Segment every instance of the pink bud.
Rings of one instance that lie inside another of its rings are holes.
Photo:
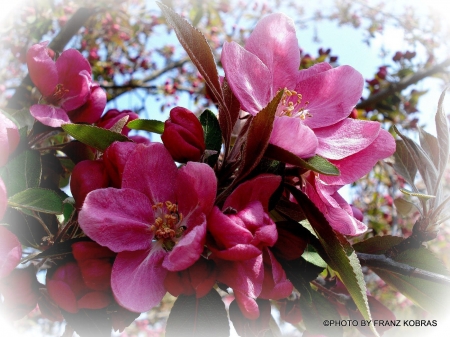
[[[205,143],[202,125],[194,114],[187,109],[180,107],[175,107],[170,112],[170,118],[165,123],[165,129],[161,137],[162,140],[165,146],[172,156],[174,160],[181,163],[185,163],[188,161],[199,161],[205,150]]]
[[[103,128],[107,129],[111,129],[119,120],[127,116],[128,116],[128,118],[127,123],[133,120],[138,119],[139,116],[135,113],[130,110],[118,111],[120,110],[115,109],[111,109],[106,112],[100,119],[97,123],[97,126]],[[128,127],[124,126],[121,132],[122,134],[127,136],[130,130]]]
[[[106,170],[104,162],[100,160],[93,161],[89,160],[79,162],[74,168],[70,182],[71,191],[76,203],[76,207],[80,210],[88,193],[99,188],[105,188],[109,186],[109,177]]]
[[[136,143],[128,142],[115,142],[107,148],[103,156],[104,163],[108,174],[111,180],[111,186],[114,187],[120,188],[121,186],[123,170],[130,154],[134,150],[137,145]]]

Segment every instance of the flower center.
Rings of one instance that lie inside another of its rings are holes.
[[[53,105],[57,106],[60,105],[61,101],[63,98],[65,94],[69,92],[69,90],[65,89],[64,88],[63,84],[57,84],[53,93],[51,96],[47,97],[46,98],[47,103]]]
[[[152,206],[155,216],[155,220],[154,224],[150,226],[150,230],[154,231],[154,239],[161,242],[163,247],[167,251],[171,251],[181,237],[185,229],[185,226],[181,226],[180,224],[183,218],[182,214],[178,212],[178,206],[169,201],[164,202],[166,203],[159,202]]]
[[[302,107],[302,95],[298,93],[294,90],[289,90],[285,87],[284,92],[277,110],[277,116],[281,117],[282,116],[286,116],[295,118],[299,118],[304,120],[308,117],[312,117],[306,108],[310,101],[306,101]]]

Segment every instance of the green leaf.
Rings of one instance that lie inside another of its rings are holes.
[[[419,133],[419,137],[420,145],[423,149],[425,152],[429,154],[434,164],[438,169],[439,165],[439,147],[438,143],[437,138],[419,127],[418,129]]]
[[[299,302],[304,324],[309,332],[313,334],[332,336],[343,336],[343,327],[334,325],[332,326],[324,326],[324,321],[329,320],[340,321],[341,317],[333,304],[323,296],[309,287],[308,293],[303,292],[300,297],[300,302]]]
[[[90,125],[78,124],[66,124],[61,127],[66,131],[66,132],[79,141],[96,149],[103,152],[115,141],[131,141],[129,138],[119,133],[114,132],[105,129]]]
[[[398,212],[401,216],[407,216],[413,209],[415,206],[417,209],[417,206],[413,203],[404,199],[405,198],[397,198],[394,200],[394,204]]]
[[[110,337],[112,328],[112,320],[109,313],[107,312],[106,307],[102,309],[95,310],[89,309],[81,309],[76,313],[71,313],[61,310],[61,312],[67,322],[75,331],[80,337],[90,337],[94,336],[99,337]]]
[[[219,106],[219,115],[218,117],[224,141],[225,149],[225,156],[228,152],[229,148],[231,139],[231,135],[234,127],[239,116],[240,110],[240,104],[229,86],[226,76],[223,81],[222,86],[223,102],[224,106]]]
[[[28,188],[38,187],[40,183],[42,168],[40,155],[38,151],[30,150],[25,150],[17,156],[10,160],[2,170],[0,175],[4,182],[9,196],[14,195]]]
[[[343,235],[338,232],[334,231],[324,216],[310,199],[302,192],[293,186],[287,184],[286,186],[301,207],[308,220],[315,232],[321,244],[323,251],[317,250],[321,256],[327,263],[338,275],[345,286],[365,320],[371,320],[371,316],[366,293],[366,288],[360,263],[355,251]],[[378,334],[373,326],[371,326],[372,331],[378,336]]]
[[[426,200],[435,198],[435,196],[431,195],[429,195],[421,193],[417,193],[409,191],[404,189],[400,189],[400,191],[404,194],[411,196],[415,196],[419,198],[420,199]]]
[[[1,112],[8,118],[15,123],[18,128],[20,129],[24,127],[26,127],[27,131],[31,129],[35,121],[34,117],[31,115],[29,109],[25,108],[24,108],[20,110],[6,109],[0,109]]]
[[[20,208],[28,210],[52,214],[61,214],[63,211],[63,204],[61,199],[56,192],[47,189],[39,188],[30,188],[16,194],[12,196],[8,199],[8,205],[11,207]]]
[[[229,323],[226,308],[220,296],[213,288],[208,294],[198,299],[195,294],[190,296],[180,295],[175,302],[173,306],[167,321],[166,332],[165,337],[191,336],[196,337],[206,336],[229,337]]]
[[[283,95],[283,90],[280,90],[279,92],[266,107],[259,112],[252,120],[247,135],[247,139],[243,151],[242,163],[241,164],[235,182],[241,180],[245,177],[258,165],[266,150],[269,144],[269,141],[273,126],[276,111],[279,103]]]
[[[200,121],[203,127],[205,135],[205,141],[206,149],[210,150],[218,152],[207,158],[207,162],[210,166],[214,166],[219,156],[222,144],[222,135],[218,119],[210,110],[206,109],[200,116]]]
[[[371,254],[382,254],[389,249],[403,241],[404,239],[401,237],[387,235],[383,236],[376,236],[368,239],[364,241],[359,242],[353,245],[353,247],[357,252]]]
[[[128,128],[138,130],[143,130],[159,134],[162,134],[164,130],[164,122],[156,120],[140,119],[135,119],[137,120],[130,121],[127,125]]]
[[[288,151],[273,144],[269,144],[264,155],[269,158],[283,162],[287,164],[298,166],[307,170],[311,170],[325,175],[336,176],[340,175],[340,170],[326,159],[320,156],[316,155],[315,156],[305,160]]]
[[[395,171],[403,177],[409,185],[415,188],[414,182],[417,171],[417,167],[415,163],[413,158],[409,152],[403,140],[396,140],[396,151],[394,154],[394,159],[395,161],[393,166]]]

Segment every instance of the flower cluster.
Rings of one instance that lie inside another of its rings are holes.
[[[225,73],[224,80],[209,86],[219,106],[219,119],[207,109],[199,118],[186,108],[174,107],[166,123],[141,119],[132,110],[104,112],[107,94],[92,80],[89,62],[76,50],[68,49],[56,58],[45,42],[32,46],[27,55],[28,72],[41,95],[39,102],[30,106],[31,116],[55,132],[39,134],[37,127],[20,135],[17,125],[0,113],[1,166],[7,167],[0,173],[13,175],[13,169],[29,173],[29,160],[37,156],[38,177],[22,188],[0,180],[0,220],[8,209],[45,227],[45,237],[32,228],[25,234],[9,215],[6,220],[13,230],[0,226],[0,290],[9,309],[24,315],[38,304],[47,317],[71,319],[76,315],[92,311],[102,312],[115,329],[122,329],[140,313],[156,307],[168,292],[174,296],[193,298],[199,303],[220,288],[234,297],[229,316],[239,331],[259,331],[255,321],[267,326],[271,300],[279,304],[283,317],[294,322],[301,320],[301,306],[291,301],[321,271],[301,257],[306,247],[316,241],[325,246],[321,236],[324,228],[332,239],[345,240],[344,235],[357,236],[367,231],[361,212],[349,205],[338,190],[366,175],[379,160],[389,157],[395,150],[395,139],[376,122],[350,118],[365,83],[360,73],[349,66],[332,67],[327,62],[298,71],[301,59],[293,21],[283,14],[270,14],[259,22],[243,47],[234,42],[225,43],[221,59]],[[71,197],[64,194],[49,176],[70,172]],[[139,136],[129,136],[131,129],[150,130],[161,133],[162,144]],[[22,257],[22,246],[43,252],[28,259],[30,267],[16,269]],[[47,268],[45,286],[35,279],[36,268]],[[29,291],[18,294],[12,280],[19,280]],[[315,236],[298,223],[306,221],[320,234]],[[50,156],[56,160],[59,171],[45,167]],[[306,275],[293,276],[301,260]],[[330,252],[315,247],[325,260]],[[342,302],[329,300],[332,306],[340,308]],[[238,115],[246,121],[239,128]],[[239,130],[231,141],[233,127]],[[38,195],[40,199],[30,203],[30,198]]]

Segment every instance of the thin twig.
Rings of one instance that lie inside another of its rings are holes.
[[[372,268],[380,269],[390,271],[397,274],[405,276],[418,278],[446,285],[450,285],[450,277],[431,272],[410,266],[396,261],[383,255],[361,253],[357,253],[357,257],[358,257],[362,265]]]
[[[404,89],[411,85],[416,83],[425,78],[444,71],[450,64],[450,58],[443,62],[430,68],[417,71],[415,74],[408,76],[396,83],[392,83],[387,89],[382,90],[377,93],[370,96],[365,100],[356,105],[356,109],[362,109],[372,107],[377,103],[398,92],[400,92]]]

